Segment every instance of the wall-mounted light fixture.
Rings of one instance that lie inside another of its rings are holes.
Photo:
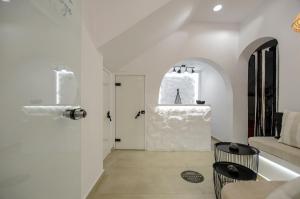
[[[196,67],[189,67],[185,65],[180,65],[182,66],[174,66],[173,68],[173,72],[182,73],[182,71],[187,72],[194,73],[195,72],[194,68]]]
[[[300,14],[299,12],[298,16],[297,16],[292,24],[292,29],[296,32],[300,32]]]

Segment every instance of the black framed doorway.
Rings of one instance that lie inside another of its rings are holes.
[[[277,112],[278,102],[278,81],[279,69],[278,60],[279,54],[278,45],[278,41],[274,39],[262,45],[254,51],[249,60],[248,67],[248,137],[259,136],[276,136],[274,121],[275,123],[275,113]]]

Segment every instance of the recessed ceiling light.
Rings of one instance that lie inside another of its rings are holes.
[[[2,0],[2,2],[10,2],[10,0]]]
[[[222,10],[223,7],[222,4],[217,4],[219,5],[214,6],[213,10],[214,12],[218,12],[218,11]]]

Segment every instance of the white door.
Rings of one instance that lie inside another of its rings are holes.
[[[145,91],[145,80],[144,76],[134,75],[117,75],[116,78],[116,149],[145,149]]]
[[[104,70],[103,75],[103,122],[103,158],[104,158],[111,152],[112,146],[112,138],[113,140],[112,131],[112,111],[111,106],[112,108],[111,97],[112,83],[111,79],[111,75],[108,71]]]
[[[1,93],[0,108],[2,113],[0,117],[0,199],[81,199],[81,122],[62,117],[64,111],[81,105],[81,94],[80,90],[81,80],[81,47],[80,2],[76,0],[72,2],[63,1],[69,9],[64,9],[64,5],[59,1],[22,0],[0,1],[0,89]]]

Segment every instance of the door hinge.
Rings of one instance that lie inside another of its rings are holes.
[[[121,142],[121,139],[120,138],[116,138],[115,141],[116,142]]]
[[[121,83],[119,82],[114,84],[116,85],[114,86],[121,86]]]

